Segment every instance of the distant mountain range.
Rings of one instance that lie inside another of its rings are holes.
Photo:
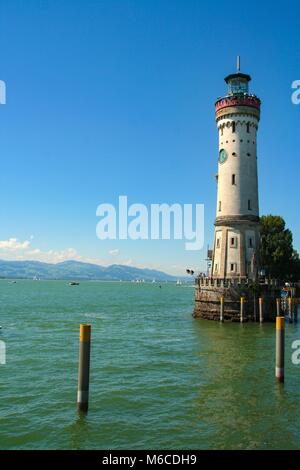
[[[192,280],[185,277],[176,277],[157,270],[147,269],[142,269],[134,267],[116,264],[106,267],[93,264],[80,262],[72,260],[54,264],[47,263],[36,261],[10,261],[0,260],[0,278],[13,279],[31,279],[35,278],[39,279],[58,280],[106,280],[123,281],[140,280],[151,281],[154,279],[157,281],[175,281],[178,279]]]

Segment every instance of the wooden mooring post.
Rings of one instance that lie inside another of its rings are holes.
[[[275,370],[276,382],[284,382],[284,317],[282,316],[277,316],[276,319],[276,365]]]
[[[224,320],[224,296],[221,296],[220,299],[220,322],[223,322]]]
[[[245,299],[242,295],[242,297],[240,297],[240,321],[241,323],[244,322],[244,303]]]
[[[261,296],[259,299],[259,319],[260,323],[263,323],[264,319],[263,312],[263,299]]]
[[[292,297],[288,297],[288,311],[289,323],[292,323],[293,321],[293,299]]]
[[[91,324],[80,324],[80,331],[79,354],[78,383],[77,402],[78,411],[86,412],[88,411],[89,393],[89,383],[90,361],[90,354],[91,332]]]

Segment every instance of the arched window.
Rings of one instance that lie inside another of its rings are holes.
[[[247,133],[250,133],[250,124],[248,121],[247,126]]]
[[[234,121],[232,123],[232,133],[235,133],[236,127],[236,125]]]

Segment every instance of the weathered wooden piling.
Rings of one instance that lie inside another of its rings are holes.
[[[224,320],[224,296],[221,296],[220,299],[220,322],[223,322]]]
[[[284,317],[282,316],[277,316],[276,319],[276,366],[275,370],[276,382],[284,382]]]
[[[244,322],[244,303],[245,299],[242,295],[242,297],[240,297],[240,322]]]
[[[263,315],[263,299],[261,296],[259,299],[259,319],[260,323],[263,323],[264,320]]]
[[[289,323],[292,323],[293,319],[293,312],[292,305],[293,301],[292,297],[288,297],[288,311]]]
[[[80,324],[79,358],[78,379],[77,407],[79,411],[88,412],[89,392],[89,383],[90,361],[90,354],[91,332],[91,324]]]

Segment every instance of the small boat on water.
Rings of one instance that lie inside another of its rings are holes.
[[[15,280],[13,280],[8,282],[11,284],[14,284],[18,281]]]
[[[71,281],[73,282],[69,282],[69,286],[78,286],[79,284],[79,282]]]

